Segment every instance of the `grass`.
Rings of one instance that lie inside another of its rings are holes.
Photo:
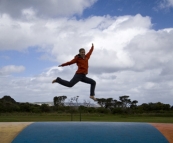
[[[70,115],[72,114],[62,113],[22,113],[1,113],[0,116],[0,122],[34,122],[53,121],[80,121],[80,115],[78,114],[73,114],[73,116]],[[82,114],[81,119],[81,121],[85,121],[102,122],[140,122],[157,123],[173,123],[173,117],[158,116],[150,115],[121,115],[103,114],[96,114],[92,113],[94,114]]]

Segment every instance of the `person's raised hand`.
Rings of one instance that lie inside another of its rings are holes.
[[[94,44],[92,42],[92,47],[94,47]]]

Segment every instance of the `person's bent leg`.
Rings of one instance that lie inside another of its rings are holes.
[[[64,86],[69,87],[73,87],[76,83],[80,81],[81,79],[80,75],[76,74],[75,74],[73,78],[69,81],[67,81],[58,77],[56,77],[58,78],[51,83],[56,82]]]
[[[95,91],[96,83],[93,79],[86,77],[82,79],[82,82],[87,83],[91,85],[90,88],[90,98],[91,98],[96,101],[95,97],[94,99],[95,93]]]

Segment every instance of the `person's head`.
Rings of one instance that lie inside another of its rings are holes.
[[[79,54],[82,55],[80,56],[84,58],[85,56],[85,50],[86,49],[82,48],[80,49],[79,50]]]

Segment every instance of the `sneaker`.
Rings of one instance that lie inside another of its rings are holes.
[[[52,84],[56,82],[56,79],[52,81]]]
[[[95,101],[97,101],[97,98],[93,97],[95,96],[91,96],[89,97]]]
[[[59,77],[56,78],[56,79],[52,81],[52,84],[58,81]]]

